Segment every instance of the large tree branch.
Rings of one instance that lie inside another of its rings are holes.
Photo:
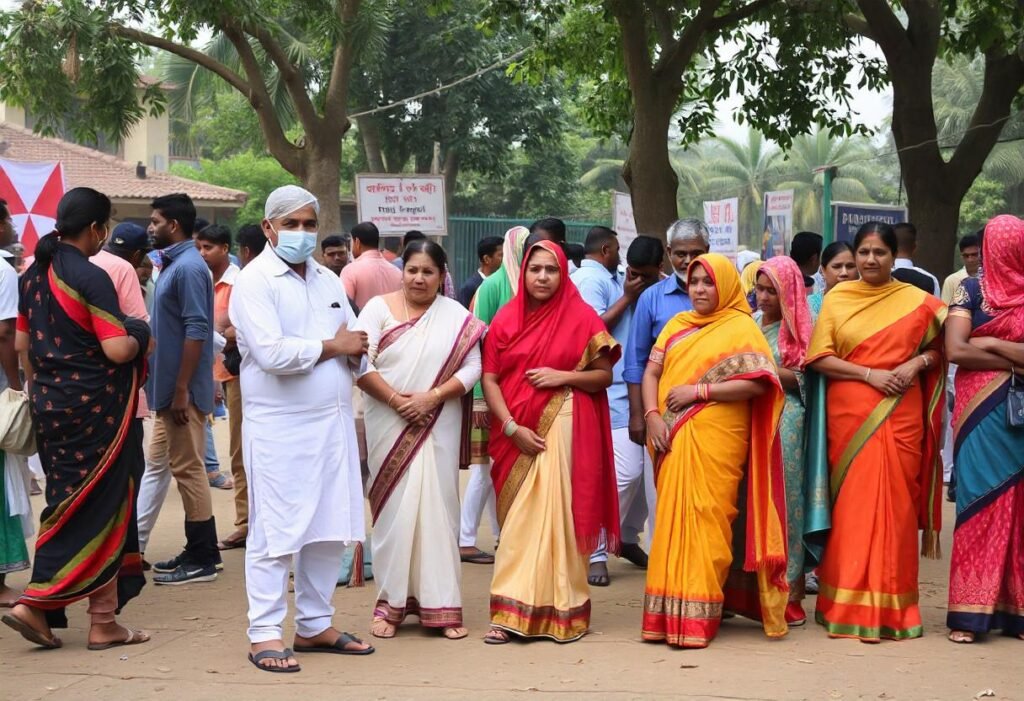
[[[754,0],[741,7],[733,11],[714,18],[709,25],[709,29],[713,31],[719,31],[735,25],[749,18],[760,11],[774,4],[776,4],[781,0]]]
[[[273,102],[265,82],[262,69],[249,42],[248,37],[234,22],[228,21],[223,23],[221,29],[235,48],[252,89],[247,96],[258,118],[270,152],[281,164],[284,168],[301,179],[305,177],[304,166],[299,150],[287,137],[275,112]]]
[[[649,100],[654,95],[653,72],[648,44],[648,31],[643,11],[638,13],[634,2],[627,0],[612,0],[609,4],[609,8],[615,18],[620,30],[625,70],[634,102]]]
[[[136,29],[113,23],[110,28],[118,35],[144,45],[166,51],[190,61],[212,72],[233,87],[247,98],[251,96],[252,87],[243,77],[220,62],[200,51],[174,42],[159,36]]]
[[[683,75],[706,38],[717,11],[723,5],[723,0],[701,0],[696,14],[686,27],[673,47],[660,57],[654,68],[655,73],[661,81],[668,81],[676,94],[681,88]],[[765,0],[754,0],[759,3]]]
[[[342,135],[348,126],[347,111],[348,93],[352,68],[355,54],[352,36],[352,23],[359,12],[360,0],[337,0],[335,8],[340,22],[343,36],[335,49],[331,72],[325,96],[325,121],[328,128],[337,129]]]
[[[952,176],[958,179],[964,192],[968,189],[994,147],[1010,115],[1013,102],[1024,86],[1024,62],[1016,51],[1006,55],[986,55],[982,92],[968,128],[957,146],[949,163],[949,169]]]
[[[906,32],[899,19],[893,11],[888,0],[857,0],[858,6],[870,30],[872,39],[879,45],[891,65],[893,61],[893,54],[902,53],[910,48]]]
[[[865,19],[861,16],[851,12],[844,14],[843,20],[847,27],[854,33],[868,40],[878,43],[872,31],[870,26]]]
[[[319,117],[306,89],[305,81],[300,67],[293,64],[277,39],[267,30],[259,26],[254,26],[246,29],[257,39],[281,74],[288,92],[295,106],[300,121],[307,132],[314,131],[319,121]]]

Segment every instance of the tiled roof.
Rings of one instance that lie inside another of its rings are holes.
[[[102,152],[55,138],[42,137],[24,128],[0,122],[0,158],[27,162],[59,161],[63,163],[67,189],[84,185],[99,190],[113,199],[137,199],[150,200],[158,196],[176,192],[185,192],[196,201],[229,203],[243,205],[248,196],[245,192],[199,182],[162,172],[149,171],[144,179],[136,176],[136,165]]]

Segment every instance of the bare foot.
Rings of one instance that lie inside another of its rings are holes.
[[[386,619],[379,617],[374,617],[371,624],[370,631],[373,636],[386,639],[395,637],[397,630],[396,626],[389,623]]]
[[[588,582],[591,586],[605,587],[610,585],[610,578],[606,562],[594,562],[589,565]]]
[[[47,622],[43,611],[23,604],[18,604],[11,609],[10,613],[3,615],[4,623],[16,630],[27,640],[45,648],[58,648],[62,646],[61,640],[55,636]]]
[[[484,642],[490,644],[505,644],[510,642],[510,635],[505,630],[493,628],[484,636]]]
[[[467,637],[468,633],[467,629],[463,627],[448,627],[443,630],[444,635],[447,639],[454,640],[461,639]]]
[[[88,639],[88,647],[92,650],[100,650],[123,645],[138,645],[149,641],[150,637],[147,633],[122,626],[115,622],[106,624],[95,624],[90,627]]]
[[[974,642],[974,633],[967,631],[953,630],[948,634],[948,639],[953,642],[961,644],[969,644]]]
[[[297,650],[301,651],[307,648],[320,648],[325,649],[334,648],[343,635],[340,631],[332,627],[330,627],[316,636],[307,638],[296,633],[293,647]],[[352,640],[343,644],[341,648],[346,651],[358,652],[370,650],[372,646],[359,641]]]
[[[4,584],[0,586],[0,608],[9,608],[13,607],[21,596],[21,592]]]
[[[294,656],[290,656],[285,659],[264,658],[258,662],[259,666],[267,668],[287,668],[298,667],[299,663]],[[283,640],[273,640],[259,643],[254,643],[250,645],[250,655],[254,656],[258,653],[267,650],[282,652],[285,648]]]

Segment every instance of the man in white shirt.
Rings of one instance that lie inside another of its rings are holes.
[[[316,246],[319,206],[314,195],[294,185],[275,189],[267,200],[262,227],[270,245],[238,274],[229,302],[229,315],[241,354],[241,383],[243,407],[244,462],[248,474],[250,505],[245,571],[249,608],[250,661],[261,670],[280,673],[300,671],[294,653],[310,651],[368,655],[374,648],[332,627],[332,599],[346,542],[364,540],[363,497],[352,407],[353,368],[368,347],[365,333],[349,331],[356,322],[340,279],[312,258]],[[286,613],[290,566],[294,569],[296,629],[292,650],[283,645],[282,623]]]
[[[894,228],[897,237],[898,249],[894,264],[894,269],[912,269],[930,278],[933,284],[933,293],[936,297],[940,297],[940,286],[937,278],[929,272],[914,265],[912,259],[917,247],[917,231],[915,226],[908,222],[898,223]]]
[[[964,266],[948,276],[943,283],[941,297],[943,302],[948,305],[952,300],[961,282],[968,277],[976,277],[980,269],[981,261],[981,242],[979,236],[975,234],[970,234],[961,238],[958,245]]]

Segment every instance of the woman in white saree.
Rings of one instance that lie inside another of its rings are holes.
[[[446,255],[440,245],[426,240],[413,242],[406,250],[402,290],[372,299],[362,311],[356,328],[368,334],[367,368],[357,383],[366,394],[365,411],[368,460],[372,480],[369,496],[373,518],[373,562],[378,591],[371,630],[376,637],[391,638],[407,615],[418,616],[422,626],[442,629],[446,638],[455,639],[468,635],[462,624],[460,555],[458,541],[460,511],[458,474],[463,447],[468,448],[469,403],[462,401],[481,376],[479,341],[486,327],[457,302],[439,294],[446,270]]]

